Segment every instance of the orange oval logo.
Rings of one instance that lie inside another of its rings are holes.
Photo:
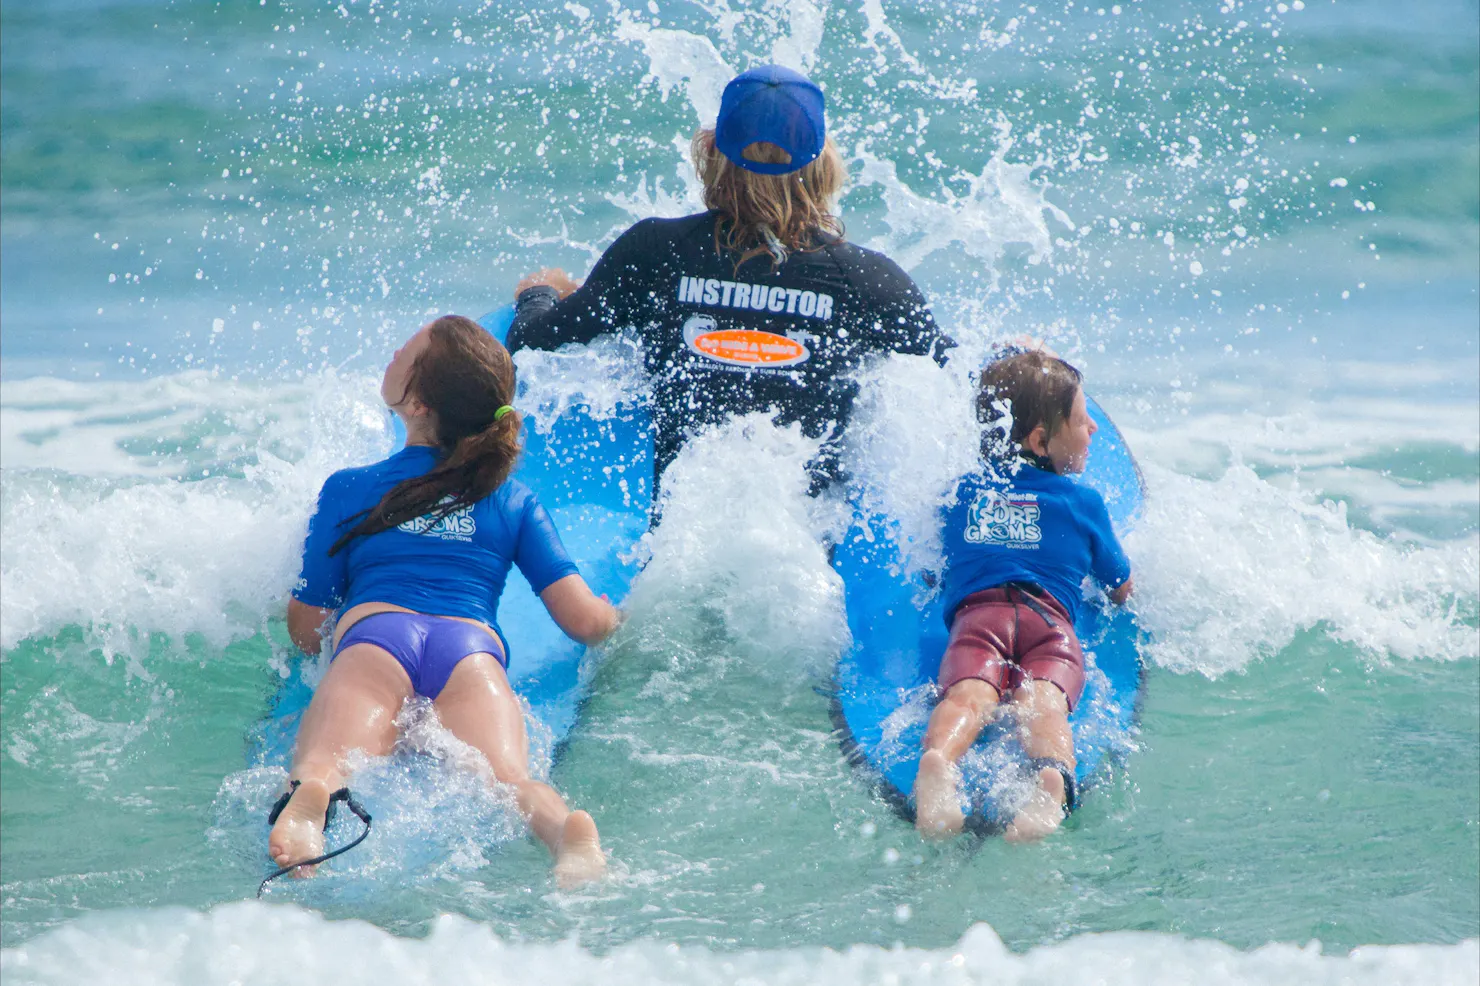
[[[781,367],[797,364],[809,358],[811,352],[803,344],[788,337],[758,330],[728,329],[704,333],[694,337],[690,344],[694,350],[714,360],[732,365]]]

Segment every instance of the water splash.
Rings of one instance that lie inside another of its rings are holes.
[[[275,615],[296,575],[297,557],[319,485],[332,469],[375,460],[388,449],[389,434],[373,377],[339,377],[331,372],[310,389],[292,385],[255,390],[256,413],[221,415],[239,405],[249,387],[196,387],[199,377],[187,377],[183,386],[155,383],[144,388],[189,395],[194,405],[173,404],[170,427],[205,434],[208,451],[225,431],[225,443],[240,450],[223,474],[180,480],[167,476],[178,467],[168,454],[159,463],[148,441],[135,455],[103,461],[110,472],[167,475],[154,480],[87,478],[87,451],[69,450],[66,472],[7,468],[0,476],[0,516],[6,531],[0,575],[0,645],[8,650],[22,640],[81,625],[106,655],[147,652],[149,633],[162,632],[178,639],[195,634],[215,648],[259,632],[270,613]],[[126,407],[132,385],[99,384],[86,406],[118,449],[120,423],[108,413],[111,401]],[[128,436],[157,434],[158,420],[145,415]],[[255,424],[256,431],[242,435],[233,430]],[[217,470],[224,464],[207,454]]]
[[[684,624],[715,617],[760,662],[778,668],[824,673],[847,640],[841,582],[829,564],[822,539],[838,529],[843,518],[837,503],[809,499],[805,463],[816,455],[822,442],[803,436],[799,425],[778,428],[764,413],[751,413],[694,437],[664,473],[659,499],[663,522],[641,540],[636,550],[648,563],[632,587],[630,604],[637,620]],[[685,637],[669,628],[666,636]]]
[[[1215,675],[1240,670],[1287,647],[1299,631],[1317,628],[1375,658],[1456,660],[1480,657],[1475,586],[1480,583],[1480,546],[1472,540],[1427,547],[1386,539],[1350,526],[1345,505],[1299,489],[1283,490],[1260,479],[1252,469],[1236,461],[1217,481],[1198,480],[1151,466],[1147,475],[1152,491],[1141,524],[1125,539],[1138,580],[1134,608],[1149,639],[1142,651],[1148,659],[1171,670]]]
[[[614,984],[687,984],[699,982],[730,986],[759,981],[791,986],[816,983],[983,984],[1004,982],[1079,981],[1088,968],[1107,986],[1159,986],[1207,980],[1211,969],[1226,986],[1262,986],[1335,982],[1360,986],[1429,986],[1432,982],[1473,983],[1480,947],[1474,939],[1454,945],[1365,946],[1345,954],[1324,954],[1320,946],[1270,945],[1244,952],[1220,942],[1149,933],[1088,934],[1014,954],[990,926],[976,923],[951,947],[935,949],[857,945],[841,951],[825,948],[729,951],[640,940],[594,954],[572,939],[552,944],[510,943],[488,926],[453,914],[438,917],[426,938],[399,938],[362,921],[335,921],[301,907],[246,901],[221,905],[205,912],[172,908],[94,917],[0,953],[0,969],[10,978],[39,985],[96,979],[118,984],[212,986],[271,978],[285,952],[299,957],[304,969],[332,972],[368,984],[391,983],[419,986],[484,980],[494,968],[510,981],[539,981],[558,968],[568,977]],[[272,951],[260,948],[263,940],[277,943]]]

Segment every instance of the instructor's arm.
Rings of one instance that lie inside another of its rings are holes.
[[[588,343],[600,335],[629,326],[635,319],[637,306],[648,303],[651,257],[644,247],[647,234],[644,220],[623,233],[596,262],[584,284],[579,284],[558,268],[548,268],[524,277],[515,288],[516,314],[507,336],[507,348],[512,352],[526,348],[552,350],[568,343]]]
[[[537,287],[552,288],[558,300],[566,298],[580,287],[579,282],[574,281],[562,268],[546,268],[526,276],[515,287],[515,300],[518,301],[525,291]]]

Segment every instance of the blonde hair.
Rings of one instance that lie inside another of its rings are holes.
[[[819,250],[825,239],[842,238],[844,225],[831,211],[846,177],[845,163],[829,137],[818,157],[794,172],[783,175],[764,175],[740,168],[716,148],[714,129],[700,129],[691,141],[691,158],[703,186],[704,205],[725,215],[715,228],[716,247],[741,253],[736,268],[755,256],[770,255],[774,265],[784,262],[789,252]],[[761,163],[786,163],[791,160],[787,152],[773,144],[758,141],[744,148],[745,159]]]

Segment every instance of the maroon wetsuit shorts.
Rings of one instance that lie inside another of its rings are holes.
[[[939,685],[943,693],[960,680],[975,678],[991,684],[1002,697],[1029,679],[1050,681],[1064,692],[1071,712],[1077,703],[1084,685],[1084,663],[1082,649],[1067,612],[1055,598],[1038,586],[999,586],[966,596],[955,612],[946,649],[939,672]]]

